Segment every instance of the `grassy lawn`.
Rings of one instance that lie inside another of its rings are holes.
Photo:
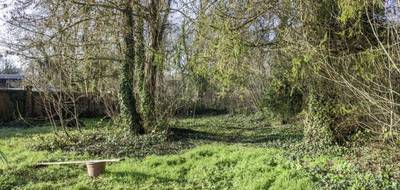
[[[171,134],[167,141],[172,145],[183,144],[188,146],[168,146],[183,148],[164,153],[148,152],[142,156],[131,156],[120,162],[107,165],[106,173],[96,178],[91,178],[86,175],[86,168],[82,165],[68,165],[36,168],[34,164],[44,161],[78,160],[102,158],[110,158],[110,156],[97,155],[69,150],[44,150],[40,151],[32,149],[32,144],[53,135],[50,126],[39,126],[31,128],[0,128],[0,148],[7,156],[8,164],[0,163],[0,189],[292,189],[347,188],[378,187],[375,182],[369,185],[364,183],[376,179],[369,173],[358,175],[352,164],[348,162],[342,157],[327,155],[293,157],[290,147],[301,141],[302,135],[301,128],[289,125],[285,126],[269,123],[256,117],[240,116],[217,116],[212,117],[185,119],[179,119],[172,122]],[[106,129],[95,125],[97,121],[87,120],[85,129],[75,133],[91,133]],[[385,184],[394,188],[396,184]],[[350,175],[353,179],[345,179]]]

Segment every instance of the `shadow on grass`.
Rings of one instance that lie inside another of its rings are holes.
[[[184,183],[184,180],[182,179],[178,180],[178,179],[169,178],[165,177],[161,177],[156,175],[152,175],[134,171],[128,171],[122,172],[124,171],[118,172],[120,171],[110,171],[112,172],[107,172],[107,174],[111,175],[116,178],[117,181],[122,182],[132,182],[132,180],[137,181],[144,181],[148,179],[153,179],[157,180],[158,183]]]
[[[203,132],[185,128],[171,128],[171,139],[176,141],[183,140],[198,140],[215,142],[234,143],[264,143],[277,140],[284,141],[299,141],[303,138],[303,134],[284,134],[286,133],[278,134],[265,134],[249,136],[246,136],[240,133],[234,134],[216,134],[208,132]],[[254,128],[255,131],[260,129]]]
[[[27,135],[32,136],[40,134],[44,134],[54,132],[54,130],[62,131],[62,128],[58,126],[55,129],[49,121],[39,120],[36,121],[32,120],[16,120],[9,122],[0,122],[0,138],[22,137],[26,137]],[[94,118],[81,118],[82,123],[83,125],[80,129],[89,129],[106,127],[110,119]],[[80,130],[76,127],[67,127],[67,131],[73,131]],[[105,125],[98,124],[100,123]]]
[[[18,128],[12,127],[0,127],[0,138],[5,138],[20,137],[35,136],[33,135],[44,134],[49,133],[53,131],[51,127],[49,126],[42,126],[38,127],[31,127],[33,128],[27,127],[22,127]]]

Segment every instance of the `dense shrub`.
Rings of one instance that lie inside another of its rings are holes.
[[[302,111],[303,107],[303,94],[298,88],[291,86],[286,80],[278,82],[274,82],[267,90],[263,98],[261,106],[264,111],[269,114],[273,116],[277,116],[281,119],[283,124],[287,123],[288,121]]]
[[[184,106],[177,109],[175,115],[179,117],[192,116],[205,116],[220,115],[227,114],[228,112],[227,108],[214,106],[210,106],[203,104],[199,104],[193,103],[195,104],[189,104],[188,102],[188,104]]]

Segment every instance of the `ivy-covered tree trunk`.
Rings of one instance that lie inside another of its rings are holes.
[[[134,29],[135,25],[133,11],[133,0],[128,0],[127,3],[125,11],[124,9],[125,23],[125,33],[124,40],[126,47],[125,57],[125,61],[122,66],[121,71],[121,84],[120,88],[121,104],[121,113],[123,118],[129,127],[131,131],[137,134],[141,134],[145,132],[144,131],[140,115],[136,109],[136,98],[134,92],[134,80],[135,62],[134,58],[135,54],[135,48]]]
[[[135,6],[135,11],[137,14],[137,19],[135,31],[136,46],[135,57],[135,65],[137,69],[137,72],[135,76],[137,89],[136,93],[136,97],[137,97],[139,101],[138,108],[140,110],[140,114],[143,121],[143,127],[146,132],[151,132],[154,125],[150,122],[154,120],[153,119],[152,115],[154,111],[154,107],[150,106],[151,105],[152,97],[149,92],[149,88],[146,82],[146,69],[148,66],[146,61],[146,57],[144,31],[144,14],[139,2]]]
[[[138,1],[136,8],[136,11],[138,15],[138,20],[136,32],[137,47],[136,54],[136,65],[140,71],[136,77],[139,90],[138,91],[140,102],[140,109],[144,128],[146,132],[150,132],[156,129],[157,122],[155,101],[156,97],[157,76],[158,72],[161,72],[159,68],[162,63],[161,44],[163,40],[166,18],[169,14],[164,14],[164,19],[160,17],[161,1],[155,0],[150,0],[149,7],[149,13],[147,18],[149,30],[150,50],[148,59],[145,58],[145,52],[143,30],[144,25],[143,20],[144,15],[142,9]],[[168,1],[167,5],[168,9],[171,1]]]
[[[333,122],[333,118],[331,117],[332,113],[332,106],[331,102],[328,97],[323,95],[324,94],[319,94],[314,91],[312,91],[309,96],[307,112],[305,123],[304,135],[305,137],[305,142],[310,145],[316,145],[322,147],[331,145],[334,141],[332,129],[331,129]]]
[[[336,18],[339,13],[337,2],[333,0],[328,0],[315,3],[306,2],[310,9],[310,12],[305,13],[311,17],[303,22],[310,22],[309,28],[307,28],[310,33],[310,38],[315,39],[315,42],[310,44],[316,47],[320,48],[317,58],[325,61],[314,63],[319,66],[309,64],[311,67],[309,75],[308,88],[308,105],[304,133],[305,142],[310,145],[321,147],[332,145],[335,141],[333,130],[336,124],[334,121],[337,116],[335,114],[334,109],[336,101],[335,90],[335,83],[329,81],[325,78],[320,76],[326,76],[326,65],[334,64],[334,61],[330,59],[328,55],[332,54],[337,54],[340,50],[337,45],[338,41],[338,36],[339,24],[337,18]],[[325,34],[323,35],[314,35],[312,34]]]
[[[155,101],[156,79],[157,69],[156,56],[158,55],[159,47],[158,37],[159,33],[159,16],[158,18],[159,10],[159,0],[151,0],[149,6],[149,15],[148,19],[150,38],[150,48],[149,59],[145,63],[145,74],[143,83],[143,88],[141,92],[141,107],[143,116],[144,124],[146,130],[150,131],[155,129],[156,120],[155,115]]]

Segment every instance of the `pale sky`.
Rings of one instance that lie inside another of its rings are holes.
[[[6,28],[5,17],[7,12],[9,11],[10,7],[6,7],[3,5],[7,4],[11,4],[12,0],[0,0],[0,55],[4,55],[7,49],[7,47],[1,42],[3,42],[13,38],[12,34],[9,34],[9,33]],[[18,56],[14,56],[10,55],[6,57],[10,62],[14,63],[16,66],[21,68],[22,66],[21,61]],[[4,64],[2,63],[0,62],[0,64]]]

